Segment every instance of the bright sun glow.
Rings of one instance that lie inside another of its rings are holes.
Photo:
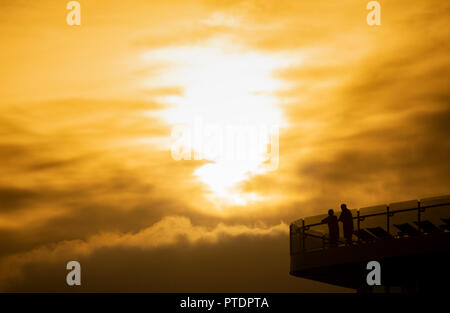
[[[289,60],[287,56],[263,54],[259,52],[245,51],[226,40],[217,39],[198,46],[186,46],[154,50],[145,54],[144,58],[150,62],[168,65],[161,74],[145,82],[145,87],[156,90],[182,90],[182,92],[159,95],[158,100],[171,104],[171,108],[164,111],[161,116],[172,125],[184,124],[192,127],[199,118],[205,123],[225,125],[256,125],[269,127],[273,125],[284,126],[282,113],[277,104],[275,93],[285,83],[274,78],[272,74],[276,70],[288,65]],[[260,195],[245,193],[239,190],[238,185],[256,174],[265,173],[261,166],[265,159],[261,156],[248,160],[222,160],[219,155],[212,162],[198,168],[195,173],[211,190],[211,197],[233,204],[244,204],[248,201],[263,199]],[[265,151],[267,143],[259,142],[258,151]],[[200,149],[194,142],[193,149]]]

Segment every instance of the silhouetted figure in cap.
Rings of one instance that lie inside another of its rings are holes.
[[[329,216],[322,220],[322,223],[326,223],[328,224],[329,232],[329,243],[330,247],[334,247],[338,245],[337,244],[339,237],[339,231],[338,220],[336,216],[335,217],[334,212],[331,208],[328,212]]]
[[[352,243],[352,236],[354,228],[353,225],[353,217],[351,211],[347,208],[346,204],[341,204],[341,209],[342,211],[339,217],[339,222],[340,220],[343,224],[343,230],[347,245],[351,245]]]

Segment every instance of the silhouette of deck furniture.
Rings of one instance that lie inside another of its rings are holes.
[[[410,237],[420,235],[421,233],[421,232],[410,224],[408,223],[405,223],[401,224],[394,224],[394,225],[398,230],[399,228],[398,236],[402,237],[406,236]]]
[[[446,231],[444,230],[449,231],[450,231],[450,218],[441,218],[441,220],[446,224],[440,225],[440,229]]]
[[[431,222],[427,220],[423,220],[425,221],[419,221],[421,222],[414,221],[414,224],[418,226],[424,233],[429,234],[439,233],[442,232],[440,229]]]
[[[378,226],[379,227],[370,228],[366,228],[378,239],[388,239],[393,238],[391,234],[390,234],[385,230],[382,227]]]
[[[377,238],[364,229],[360,229],[362,230],[357,231],[359,230],[354,231],[354,235],[361,241],[365,243],[369,243],[373,242],[378,239]]]

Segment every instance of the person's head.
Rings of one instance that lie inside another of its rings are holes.
[[[347,208],[346,204],[341,204],[341,206],[340,206],[342,211],[347,210]]]
[[[330,209],[329,211],[328,209],[328,215],[330,216],[334,215],[334,210]]]

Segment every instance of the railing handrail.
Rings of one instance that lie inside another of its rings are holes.
[[[450,201],[449,203],[443,203],[425,206],[420,206],[420,201],[418,201],[418,206],[414,208],[402,209],[393,211],[389,211],[390,207],[389,205],[386,206],[386,210],[385,212],[375,213],[363,215],[352,217],[354,219],[363,219],[367,217],[379,216],[388,214],[392,216],[397,213],[405,212],[410,211],[424,210],[430,208],[442,206],[450,205]],[[307,229],[311,227],[316,226],[317,226],[325,224],[321,222],[320,223],[316,223],[304,225],[299,227]],[[305,219],[301,219],[299,220],[303,220]],[[360,209],[357,210],[360,211]]]
[[[421,215],[427,209],[437,207],[442,207],[449,206],[450,204],[447,199],[443,200],[447,202],[422,206],[420,201],[417,201],[417,207],[401,209],[391,211],[391,206],[387,205],[386,204],[384,212],[373,213],[361,215],[361,209],[357,209],[357,216],[352,216],[352,220],[357,220],[357,230],[359,234],[361,227],[361,221],[365,220],[365,218],[377,216],[386,216],[386,222],[387,232],[390,233],[390,217],[391,217],[398,213],[416,211],[417,213],[417,219],[416,223],[418,227],[420,232],[422,232]],[[301,246],[304,252],[307,251],[306,246],[306,237],[312,237],[317,238],[322,240],[323,244],[323,248],[325,248],[326,242],[329,240],[326,234],[321,234],[320,232],[317,234],[308,233],[305,231],[311,230],[311,227],[327,224],[323,222],[309,224],[305,224],[305,218],[303,218],[291,223],[290,231],[291,249],[292,249],[292,235],[298,233],[302,234],[301,238],[302,242]],[[358,245],[361,239],[358,234]],[[342,243],[339,239],[336,243]],[[298,225],[298,222],[301,222],[301,225]]]

